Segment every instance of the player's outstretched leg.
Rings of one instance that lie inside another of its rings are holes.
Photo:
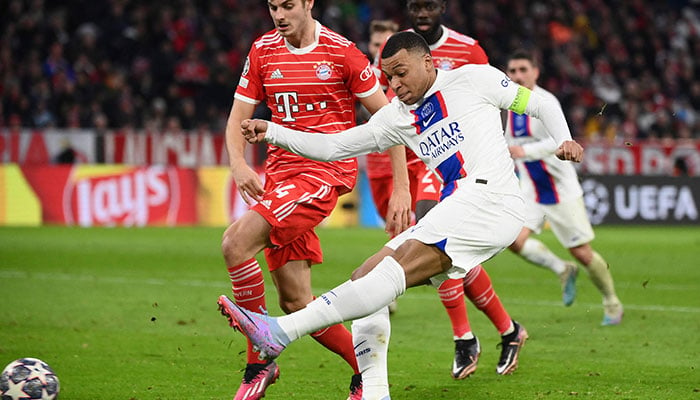
[[[502,336],[502,345],[501,355],[496,370],[497,374],[505,375],[513,373],[517,369],[519,358],[519,354],[528,337],[528,333],[524,327],[515,321],[512,321],[514,328],[513,332]]]
[[[566,262],[564,271],[558,275],[560,280],[562,292],[562,300],[564,305],[568,306],[572,305],[576,297],[577,291],[576,283],[578,274],[578,267],[576,263],[570,262]]]
[[[241,384],[233,400],[257,400],[264,397],[266,389],[271,385],[279,378],[280,372],[278,366],[273,360],[265,364],[248,364]]]
[[[260,358],[272,360],[278,357],[290,341],[286,336],[277,323],[276,318],[246,310],[238,306],[234,303],[225,295],[220,295],[218,302],[219,308],[222,314],[227,317],[231,326],[245,334],[252,343],[255,350],[260,352]]]
[[[468,340],[462,339],[455,340],[455,355],[453,363],[452,374],[453,378],[458,380],[466,378],[476,371],[477,367],[477,363],[481,352],[480,345],[478,339],[475,335],[473,338]]]

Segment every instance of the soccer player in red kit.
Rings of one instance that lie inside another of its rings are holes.
[[[316,162],[274,146],[268,146],[264,188],[257,174],[246,162],[244,157],[245,141],[241,134],[241,121],[252,117],[258,103],[265,101],[272,112],[272,121],[298,130],[314,132],[339,132],[355,125],[355,102],[357,98],[372,114],[388,102],[367,59],[352,42],[315,21],[310,13],[315,0],[268,0],[268,7],[276,28],[257,39],[251,47],[236,91],[226,130],[226,142],[232,175],[240,194],[248,204],[255,203],[250,210],[226,229],[222,241],[222,250],[229,273],[235,300],[241,307],[259,312],[266,311],[263,276],[255,256],[263,248],[272,279],[277,288],[281,309],[288,313],[304,308],[314,297],[311,291],[310,266],[322,262],[321,246],[313,229],[333,210],[339,196],[350,191],[356,183],[357,165],[355,158],[333,162]],[[279,375],[277,363],[260,361],[249,341],[247,356],[247,365],[241,385],[234,400],[260,399]],[[354,352],[351,334],[343,325],[339,324],[311,334],[317,341],[342,357],[354,370],[349,399],[362,399],[362,382]],[[400,152],[405,185],[403,198],[395,203],[395,213],[390,222],[399,232],[410,223],[410,203],[404,157]]]
[[[464,298],[465,294],[492,322],[502,336],[511,335],[516,328],[493,288],[490,278],[482,267],[478,266],[470,271],[463,280],[450,279],[442,283],[438,289],[438,293],[451,321],[455,346],[455,355],[451,373],[455,379],[464,379],[476,370],[477,364],[481,349],[478,340],[471,330]],[[488,58],[484,50],[475,39],[455,31],[441,24],[441,17],[446,10],[446,0],[407,0],[407,13],[412,26],[411,30],[421,35],[429,45],[435,67],[444,70],[451,70],[466,64],[488,64]],[[439,202],[441,186],[438,180],[413,152],[407,151],[406,155],[408,166],[412,204],[416,219],[419,220]],[[368,157],[368,175],[377,210],[386,210],[386,188],[391,186],[391,176],[381,159],[386,155],[376,153]],[[508,356],[520,347],[523,343],[515,343],[504,347],[496,369],[498,373],[512,372],[514,360]],[[383,76],[379,79],[383,86],[387,87],[387,79]]]

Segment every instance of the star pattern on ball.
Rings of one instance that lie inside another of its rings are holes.
[[[26,379],[28,381],[32,379],[37,378],[41,381],[42,384],[47,384],[46,375],[53,375],[53,372],[45,368],[43,363],[40,361],[36,361],[32,364],[26,364],[25,367],[29,369],[30,373]]]
[[[23,380],[16,384],[10,379],[8,381],[9,389],[2,395],[4,399],[7,395],[12,399],[17,399],[26,398],[27,396],[23,390],[24,384],[27,382]]]

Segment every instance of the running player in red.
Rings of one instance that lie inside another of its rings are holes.
[[[257,39],[250,49],[235,95],[226,130],[226,142],[232,175],[240,194],[247,203],[255,203],[250,210],[226,229],[222,241],[222,251],[228,268],[235,302],[242,307],[259,312],[266,310],[263,274],[254,256],[264,248],[267,263],[278,292],[280,307],[287,313],[301,309],[314,299],[311,289],[310,266],[322,262],[321,246],[313,229],[333,210],[339,196],[350,191],[356,183],[357,165],[355,158],[333,162],[318,162],[301,157],[275,146],[268,146],[264,188],[256,171],[247,165],[244,155],[246,142],[240,133],[241,121],[252,117],[256,105],[265,100],[272,113],[272,121],[301,131],[336,132],[355,126],[355,103],[356,97],[372,114],[388,102],[366,58],[353,43],[314,20],[310,12],[315,0],[268,0],[268,7],[276,28]],[[249,400],[263,397],[268,386],[279,377],[279,369],[276,363],[261,361],[249,341],[246,372],[234,400]],[[311,334],[317,341],[343,358],[354,370],[349,399],[362,399],[362,382],[354,352],[351,333],[342,325],[338,324]],[[410,221],[410,204],[404,157],[400,152],[403,171],[405,191],[402,201],[396,201],[393,215],[388,223],[391,229],[404,230]]]
[[[476,370],[477,364],[481,349],[478,340],[471,330],[464,298],[465,293],[475,306],[486,314],[502,336],[510,335],[515,328],[510,317],[494,290],[489,276],[482,267],[478,266],[470,271],[463,280],[455,279],[446,280],[438,287],[438,293],[451,321],[455,346],[455,355],[451,373],[454,379],[464,379]],[[475,39],[455,31],[441,24],[441,16],[446,10],[446,0],[407,0],[407,13],[412,26],[411,30],[421,35],[429,45],[435,67],[442,70],[451,70],[466,64],[488,64],[488,58],[485,52]],[[416,220],[420,219],[439,202],[441,186],[438,180],[413,152],[407,151],[407,156],[412,204]],[[377,155],[373,155],[373,163],[368,162],[368,173],[373,194],[378,210],[386,210],[386,196],[381,193],[392,183],[385,178],[391,175],[370,169],[375,166],[381,166]],[[497,372],[510,371],[508,360],[500,359],[497,368]],[[379,79],[383,86],[387,86],[386,78],[383,76]]]

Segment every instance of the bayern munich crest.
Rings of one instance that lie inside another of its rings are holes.
[[[316,69],[316,76],[321,80],[325,80],[323,81],[330,79],[332,75],[332,70],[330,66],[326,64],[320,64]]]
[[[438,69],[443,70],[452,70],[454,67],[454,63],[452,60],[448,59],[442,59],[438,61]]]

